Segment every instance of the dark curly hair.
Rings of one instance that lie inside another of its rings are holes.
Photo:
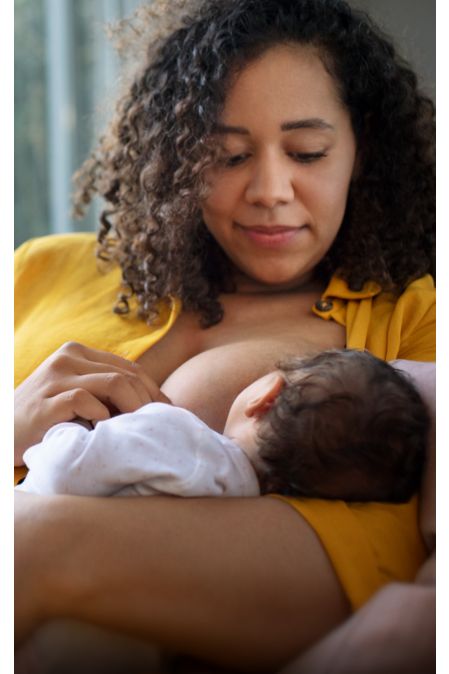
[[[270,409],[260,421],[258,451],[266,470],[258,470],[262,493],[274,493],[312,498],[335,498],[347,500],[405,502],[418,490],[423,472],[430,418],[422,399],[407,375],[367,352],[352,350],[329,350],[309,358],[292,358],[279,365],[286,382]]]
[[[369,17],[341,0],[155,0],[127,23],[133,41],[147,41],[140,71],[118,104],[116,116],[97,148],[76,175],[75,211],[81,214],[96,192],[106,200],[98,236],[97,257],[120,264],[124,284],[114,311],[127,313],[131,296],[136,297],[140,316],[150,323],[157,317],[159,302],[172,296],[180,297],[185,309],[199,312],[204,327],[218,323],[224,315],[218,294],[233,289],[229,262],[203,223],[200,204],[207,192],[205,171],[217,161],[217,151],[210,141],[233,74],[274,45],[295,43],[314,46],[337,85],[340,96],[349,111],[359,150],[360,168],[350,187],[345,215],[337,238],[316,271],[325,282],[336,272],[356,291],[368,280],[377,281],[382,288],[400,293],[410,281],[433,270],[435,198],[434,141],[434,104],[417,88],[417,78]],[[149,25],[160,34],[147,35]]]

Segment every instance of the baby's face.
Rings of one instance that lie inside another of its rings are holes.
[[[256,462],[258,453],[257,432],[257,426],[260,419],[268,411],[284,384],[284,379],[279,371],[273,371],[252,383],[237,396],[232,405],[227,418],[223,434],[230,438],[243,449],[252,463]]]

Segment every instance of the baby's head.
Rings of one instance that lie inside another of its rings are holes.
[[[429,417],[421,398],[407,376],[367,352],[351,350],[332,350],[307,358],[291,358],[279,364],[278,370],[259,379],[241,392],[231,408],[224,430],[247,454],[258,474],[262,493],[273,492],[296,496],[340,498],[347,500],[405,502],[418,489],[424,463]]]

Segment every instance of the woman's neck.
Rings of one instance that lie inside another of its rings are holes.
[[[242,295],[266,295],[283,294],[301,292],[301,293],[324,289],[324,284],[321,280],[317,278],[313,271],[308,273],[301,277],[287,283],[275,284],[267,284],[256,280],[238,271],[234,275],[235,293]]]

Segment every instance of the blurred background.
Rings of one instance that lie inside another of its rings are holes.
[[[100,203],[94,203],[84,220],[74,221],[71,216],[70,198],[72,189],[71,176],[87,156],[108,118],[120,66],[120,62],[105,32],[105,25],[130,14],[143,0],[15,0],[15,246],[32,237],[50,233],[96,229]],[[435,100],[435,0],[350,0],[350,4],[368,11],[387,33],[393,37],[401,54],[407,58],[418,72],[423,90]]]

